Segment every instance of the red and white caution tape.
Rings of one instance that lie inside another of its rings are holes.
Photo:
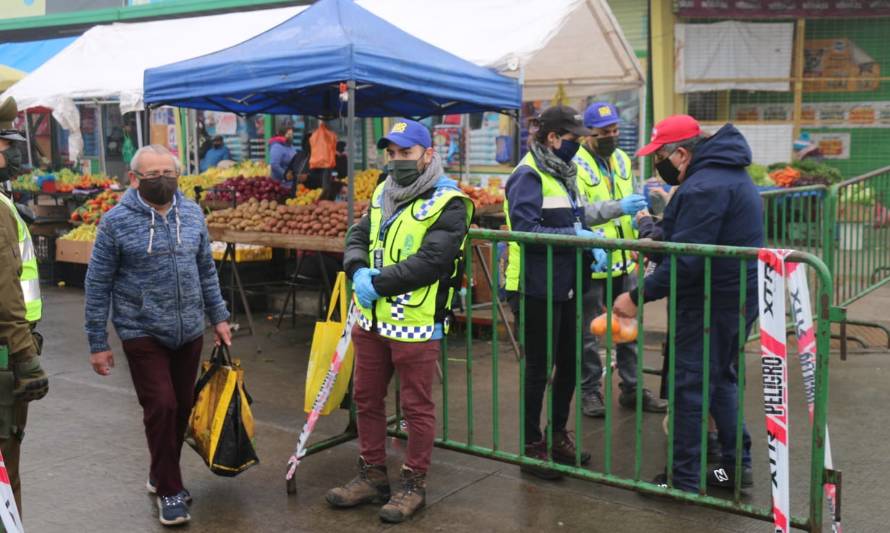
[[[786,274],[791,305],[791,312],[797,338],[798,354],[803,376],[803,381],[811,425],[813,421],[816,390],[815,380],[816,372],[816,338],[809,295],[808,283],[804,267],[798,263],[786,263]],[[832,527],[833,533],[842,533],[842,526],[836,512],[837,508],[837,499],[836,488],[835,484],[826,484],[824,488],[833,522]],[[825,454],[824,465],[827,470],[833,467],[828,430],[826,426],[825,443]]]
[[[773,513],[776,533],[788,533],[790,514],[789,479],[788,400],[787,392],[788,376],[785,325],[785,258],[791,251],[762,249],[759,254],[758,269],[758,288],[760,315],[761,354],[762,374],[772,489]]]
[[[5,531],[11,533],[23,533],[24,531],[19,513],[17,507],[4,459],[0,453],[0,501],[0,520]]]
[[[357,320],[358,312],[353,304],[350,305],[345,326],[338,341],[335,352],[328,372],[321,386],[299,437],[296,448],[288,461],[288,468],[286,476],[286,480],[292,479],[296,468],[306,453],[306,445],[313,430],[329,397],[347,352],[351,340],[352,330]]]
[[[788,376],[785,319],[785,282],[787,278],[791,308],[810,419],[812,425],[816,390],[815,384],[816,366],[816,339],[805,269],[798,263],[784,262],[791,250],[761,249],[759,255],[758,276],[761,340],[761,359],[763,374],[764,402],[768,439],[772,486],[775,532],[788,533],[790,526],[788,412]],[[833,520],[832,529],[834,533],[841,533],[842,529],[836,514],[836,486],[826,483],[825,490]],[[825,446],[825,468],[833,468],[828,433],[826,427]]]

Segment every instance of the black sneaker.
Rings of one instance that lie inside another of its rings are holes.
[[[582,402],[582,413],[586,416],[596,418],[602,418],[605,414],[605,408],[602,396],[598,391],[584,398]]]
[[[642,392],[642,411],[652,413],[667,413],[668,401],[655,397],[650,390],[644,388]],[[636,390],[623,390],[619,396],[619,404],[623,407],[631,409],[636,409]]]
[[[159,513],[159,520],[162,525],[167,526],[173,526],[187,523],[190,519],[190,515],[188,510],[188,506],[184,500],[179,494],[174,496],[157,496],[157,502]]]
[[[709,469],[707,477],[707,484],[712,487],[722,488],[731,490],[735,488],[734,468],[728,468],[721,466]],[[753,472],[750,466],[742,466],[741,489],[747,489],[753,487]]]
[[[146,482],[146,489],[149,494],[157,495],[157,490],[156,483],[149,478]],[[193,500],[188,490],[184,489],[177,495],[182,497],[186,504],[191,505]]]

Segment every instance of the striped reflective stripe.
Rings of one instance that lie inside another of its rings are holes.
[[[27,261],[36,260],[36,256],[32,241],[29,233],[25,233],[25,239],[19,242],[21,258],[23,262]]]
[[[26,303],[40,299],[40,288],[38,279],[32,279],[28,280],[21,280],[20,282],[25,301]]]
[[[572,205],[567,196],[547,196],[543,198],[542,205],[542,209],[554,209],[567,208],[571,209]]]

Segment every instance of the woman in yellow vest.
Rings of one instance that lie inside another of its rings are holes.
[[[435,407],[432,396],[432,387],[440,352],[440,341],[447,332],[447,316],[455,290],[460,287],[459,265],[474,205],[445,174],[438,154],[433,150],[429,131],[421,124],[408,120],[398,120],[377,145],[390,156],[389,175],[373,194],[369,212],[352,228],[347,238],[343,267],[352,280],[356,300],[361,316],[351,335],[355,350],[354,400],[357,408],[359,451],[359,475],[344,486],[331,489],[325,498],[334,507],[351,507],[366,503],[385,503],[378,516],[386,522],[402,522],[425,504],[426,473],[429,467],[435,434]],[[399,373],[401,406],[407,421],[409,437],[405,464],[401,467],[399,487],[391,494],[385,463],[386,414],[384,401],[393,372]]]
[[[637,232],[633,225],[633,215],[646,208],[646,198],[634,191],[630,156],[617,147],[619,135],[619,115],[615,106],[607,102],[594,102],[584,112],[584,125],[592,130],[592,135],[586,139],[574,159],[577,169],[578,188],[589,204],[587,214],[595,213],[592,229],[602,231],[606,239],[637,239]],[[604,373],[596,337],[586,327],[583,332],[582,399],[582,413],[592,417],[603,417],[605,412],[600,383]],[[635,408],[636,388],[636,343],[624,343],[616,346],[616,356],[621,389],[619,404],[627,408]],[[612,253],[612,299],[636,286],[635,263],[629,251],[615,249]],[[605,311],[605,300],[607,279],[606,264],[601,264],[592,274],[593,282],[584,295],[584,323],[589,324],[596,316]],[[648,389],[643,389],[643,411],[661,413],[666,412],[667,402],[654,396]]]
[[[527,246],[522,272],[519,245],[510,244],[505,286],[515,316],[519,317],[519,300],[525,298],[525,318],[524,322],[526,367],[525,392],[525,454],[530,458],[575,464],[575,442],[566,427],[575,386],[576,328],[576,256],[575,248],[553,248],[551,272],[547,267],[547,252],[544,246]],[[539,116],[539,128],[529,143],[529,151],[507,180],[505,208],[508,225],[512,231],[591,237],[596,236],[588,230],[583,200],[576,187],[576,166],[571,162],[579,147],[578,138],[592,133],[582,125],[579,113],[570,107],[552,106]],[[552,318],[553,362],[556,368],[553,386],[552,449],[548,457],[545,433],[540,428],[540,417],[550,370],[547,366],[548,278],[552,279]],[[522,465],[523,471],[545,479],[557,479],[561,474],[549,469]],[[582,452],[581,463],[586,464],[590,459],[590,453]],[[605,251],[595,250],[599,260],[605,260]]]

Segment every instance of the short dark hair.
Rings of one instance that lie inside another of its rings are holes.
[[[341,152],[345,149],[346,145],[347,144],[343,141],[338,141],[336,144],[336,150]]]
[[[286,126],[282,126],[278,128],[277,133],[278,136],[286,136],[287,132],[293,130],[293,126],[287,125]]]

